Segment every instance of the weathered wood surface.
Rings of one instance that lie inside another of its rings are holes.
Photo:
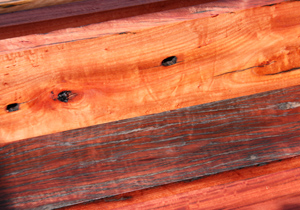
[[[152,207],[156,206],[158,209],[164,206],[164,209],[179,209],[180,205],[184,209],[197,209],[197,205],[190,205],[190,200],[200,200],[208,199],[204,202],[201,202],[202,208],[213,209],[241,209],[246,208],[255,210],[257,209],[280,210],[288,210],[293,208],[285,208],[288,206],[294,206],[294,210],[296,205],[300,206],[300,187],[295,187],[294,183],[298,178],[293,177],[295,173],[300,167],[300,157],[293,158],[274,162],[268,164],[245,168],[221,173],[201,178],[201,179],[179,182],[139,191],[132,192],[95,201],[63,208],[59,210],[93,210],[142,209],[157,209]],[[216,192],[220,199],[217,203],[218,207],[208,208],[208,204],[210,194],[202,194],[201,196],[195,197],[192,195],[202,191],[215,189],[219,188],[221,192]],[[244,194],[235,193],[235,205],[228,208],[228,203],[226,197],[232,195],[223,190],[230,186],[231,191],[239,187],[243,188],[243,191],[250,192],[250,188],[254,189],[257,194],[252,193]],[[270,184],[267,179],[265,182],[266,175],[274,177],[285,176],[285,181]],[[253,197],[259,195],[260,202],[253,205]],[[268,189],[262,188],[258,186],[259,181],[261,186],[266,185]],[[250,178],[253,185],[250,185],[248,181]],[[293,190],[286,190],[286,188],[291,188],[293,185]],[[281,186],[282,190],[276,191]],[[168,207],[163,205],[168,202]],[[251,207],[249,208],[249,203],[252,203]],[[257,191],[262,189],[262,192]]]
[[[27,11],[22,14],[5,14],[0,17],[0,26],[1,28],[0,39],[17,38],[10,40],[10,45],[7,49],[7,40],[0,45],[1,53],[4,49],[7,51],[18,50],[57,43],[68,42],[78,40],[88,39],[126,32],[134,32],[144,29],[178,23],[184,21],[193,20],[206,17],[215,17],[224,13],[233,13],[238,11],[271,5],[275,7],[285,1],[281,0],[260,0],[248,1],[240,0],[236,1],[226,0],[213,1],[209,0],[198,0],[182,1],[178,0],[172,1],[168,0],[144,2],[123,0],[120,4],[119,0],[107,1],[100,0],[95,2],[86,1],[75,3],[70,5],[61,5],[56,7],[63,7],[60,12],[68,17],[59,19],[59,25],[57,21],[59,14],[55,14],[56,10],[51,7],[32,11]],[[261,14],[258,19],[274,15],[274,11],[266,14]],[[203,33],[209,33],[208,25],[204,24]],[[80,12],[86,11],[86,15],[76,15],[76,9]],[[44,21],[48,17],[52,17],[54,20]],[[236,25],[243,26],[238,23],[232,23],[231,26]],[[232,32],[229,27],[228,32]],[[238,21],[244,21],[243,19]]]
[[[10,142],[22,139],[124,119],[150,114],[246,95],[277,89],[299,84],[300,78],[300,63],[299,59],[300,45],[300,1],[293,1],[265,7],[261,7],[203,18],[137,31],[130,31],[118,34],[58,44],[48,44],[57,41],[57,35],[48,35],[45,41],[39,34],[32,40],[13,42],[6,40],[0,41],[2,49],[0,72],[0,142]],[[162,66],[161,61],[170,56],[177,56],[177,64],[170,66]],[[72,96],[67,103],[57,100],[63,91],[70,91]],[[33,49],[8,53],[5,48],[20,48],[30,45]],[[8,106],[18,103],[19,111],[9,112]],[[115,29],[107,27],[97,31],[104,35]],[[65,36],[77,37],[70,30]],[[64,39],[61,33],[57,33],[61,41]],[[196,9],[190,13],[197,13]]]
[[[28,11],[22,11],[17,13],[3,14],[0,17],[0,27],[9,26],[32,23],[56,19],[60,19],[62,25],[66,25],[69,16],[70,17],[81,25],[86,25],[86,21],[99,22],[113,18],[116,20],[122,18],[158,12],[163,12],[167,10],[173,10],[177,13],[176,9],[181,8],[181,12],[185,10],[181,7],[187,7],[197,5],[198,8],[202,7],[200,14],[205,12],[204,17],[217,12],[217,14],[261,6],[279,3],[285,0],[260,0],[246,1],[237,0],[233,1],[227,0],[188,0],[184,1],[176,0],[112,0],[108,1],[104,0],[86,0],[64,5],[60,5]],[[44,24],[45,29],[50,26]],[[154,18],[157,14],[151,15]],[[34,23],[31,27],[37,26]],[[159,16],[164,16],[168,14],[162,15]],[[26,29],[24,26],[23,30]]]
[[[158,114],[124,120],[66,132],[24,140],[2,145],[0,152],[0,168],[1,172],[0,185],[0,209],[33,209],[37,208],[50,209],[120,194],[128,192],[194,178],[281,159],[295,156],[300,154],[300,125],[299,121],[300,109],[300,86],[287,88],[255,95],[190,107]]]
[[[88,21],[80,19],[84,19],[97,18],[96,23],[103,21],[103,17],[108,18],[119,19],[121,16],[117,13],[122,13],[123,17],[128,17],[155,12],[168,10],[173,9],[180,7],[201,4],[214,1],[215,0],[189,0],[184,2],[177,0],[120,0],[112,0],[108,1],[104,0],[86,0],[64,5],[60,5],[28,11],[24,11],[13,14],[2,14],[0,21],[0,27],[18,25],[30,23],[34,23],[44,21],[56,19],[60,19],[64,23],[68,19],[63,19],[65,18],[72,17],[72,19],[78,21],[80,25],[86,25],[84,21]],[[45,28],[50,26],[44,25]]]
[[[26,10],[31,9],[43,7],[55,5],[68,3],[78,1],[80,0],[0,0],[0,13],[8,13],[22,10]]]

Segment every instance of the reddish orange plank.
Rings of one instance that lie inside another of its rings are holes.
[[[187,1],[175,0],[151,0],[145,1],[137,0],[133,1],[125,0],[121,1],[115,0],[109,2],[102,0],[93,1],[86,1],[74,3],[70,5],[62,5],[55,9],[48,8],[32,11],[28,11],[23,14],[5,14],[1,16],[0,21],[1,33],[0,38],[4,39],[16,37],[15,39],[0,42],[0,52],[7,52],[31,48],[36,46],[40,46],[93,38],[132,31],[138,31],[144,29],[171,24],[208,17],[215,17],[224,13],[233,13],[239,11],[261,7],[265,5],[275,5],[285,1],[281,0],[274,0],[268,1],[264,0],[246,1],[241,0],[237,1],[219,0],[220,1],[204,0],[191,0]],[[59,19],[59,24],[57,24],[57,19],[60,13],[71,17]],[[204,24],[206,30],[202,33],[209,33],[208,25]],[[55,19],[50,21],[46,21],[42,18],[48,18]],[[75,15],[81,12],[86,15]],[[36,17],[35,13],[38,13],[41,17]],[[58,9],[59,14],[53,14]],[[231,27],[237,24],[232,23]],[[25,24],[27,19],[29,23]],[[90,14],[92,10],[94,13]],[[9,42],[10,46],[7,46]]]
[[[198,209],[196,210],[205,209],[251,209],[260,209],[257,207],[265,207],[270,210],[295,209],[300,208],[300,168],[298,168],[276,173],[270,174],[255,178],[207,188],[202,189],[175,195],[160,199],[153,200],[146,202],[116,209],[121,210],[127,210],[141,209],[145,210],[152,209]]]
[[[180,108],[277,89],[299,84],[300,78],[299,45],[300,37],[294,34],[300,34],[300,2],[294,1],[266,7],[262,7],[193,20],[142,30],[59,44],[47,45],[38,34],[27,46],[40,46],[29,50],[0,54],[1,67],[0,100],[0,142],[10,142],[22,139],[134,117],[157,113]],[[162,66],[161,61],[170,56],[177,56],[177,64],[170,66]],[[58,100],[60,92],[71,91],[73,97],[66,103]],[[15,112],[7,112],[7,107],[15,103],[19,104],[19,110]],[[15,48],[15,45],[8,40],[2,40],[2,46]],[[57,40],[57,35],[47,35],[47,42]],[[73,32],[65,34],[73,37]],[[14,44],[20,43],[24,47],[21,41]],[[101,33],[106,33],[104,29]]]
[[[159,201],[156,199],[167,200],[172,197],[192,192],[196,192],[199,190],[207,189],[220,186],[226,186],[232,183],[238,182],[242,183],[250,179],[261,179],[264,175],[283,173],[287,176],[290,176],[289,171],[300,167],[300,157],[295,157],[295,158],[283,160],[279,162],[275,162],[265,165],[252,167],[236,170],[226,172],[215,175],[205,177],[201,179],[188,182],[180,182],[149,189],[124,194],[88,203],[63,208],[60,210],[102,210],[125,209],[131,209],[133,206],[154,201]],[[291,191],[282,192],[283,196],[274,197],[270,200],[266,199],[260,203],[255,204],[255,206],[249,209],[259,209],[282,210],[282,207],[292,207],[300,203],[299,201],[300,189],[295,193],[291,193]],[[176,206],[177,202],[176,200],[171,200],[174,201],[171,205]],[[185,202],[185,208],[188,209],[189,202]],[[156,204],[163,205],[164,201]],[[294,183],[285,183],[287,186]],[[243,204],[239,208],[243,209]],[[219,195],[223,197],[227,195]],[[261,196],[265,196],[262,193]],[[198,199],[199,197],[193,198]]]
[[[215,0],[187,0],[183,2],[178,0],[112,0],[108,1],[104,0],[87,0],[83,1],[75,0],[60,0],[56,1],[52,0],[13,0],[14,4],[26,1],[30,3],[21,6],[25,7],[32,6],[39,3],[40,5],[53,4],[57,3],[58,4],[63,1],[80,1],[71,4],[61,5],[27,11],[22,11],[17,13],[5,14],[1,14],[0,27],[34,23],[56,19],[60,19],[63,24],[68,20],[68,17],[72,17],[73,20],[79,21],[79,23],[83,23],[88,20],[80,20],[83,19],[98,18],[97,23],[103,21],[103,15],[106,18],[111,18],[118,19],[121,17],[131,17],[131,16],[174,9],[182,7],[217,1]],[[20,9],[15,7],[4,8],[4,11]],[[7,4],[12,3],[12,0],[3,0]],[[278,0],[274,0],[271,2],[281,2]],[[44,25],[45,28],[49,28],[49,25]],[[123,14],[119,16],[118,12]],[[31,24],[31,26],[36,26],[35,24]],[[0,5],[1,7],[1,0]]]

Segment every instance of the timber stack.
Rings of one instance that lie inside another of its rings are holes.
[[[0,198],[0,209],[61,209],[68,210],[91,209],[120,209],[125,210],[146,209],[300,209],[300,80],[300,1],[272,0],[87,0],[0,0]]]

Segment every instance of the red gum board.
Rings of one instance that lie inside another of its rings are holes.
[[[125,0],[124,6],[117,4],[115,0],[109,3],[104,3],[101,1],[91,0],[44,8],[0,15],[0,39],[6,39],[0,43],[0,50],[3,54],[4,49],[17,50],[34,47],[32,44],[37,42],[46,45],[53,44],[53,38],[59,43],[93,38],[130,31],[134,31],[200,18],[209,17],[213,17],[220,14],[232,12],[283,2],[282,0],[278,0],[264,1],[266,0],[245,1],[241,0],[237,1],[222,0],[216,1],[207,0],[173,1],[155,1],[151,4],[143,4],[129,1],[127,5]],[[58,25],[57,18],[61,18]],[[67,35],[71,33],[71,38]],[[9,48],[6,44],[9,43]]]
[[[280,90],[180,109],[157,114],[124,120],[20,141],[3,145],[0,151],[0,168],[1,172],[0,181],[0,209],[31,209],[40,208],[51,209],[102,198],[179,181],[200,177],[295,156],[300,155],[300,137],[299,110],[300,86]]]
[[[300,194],[299,190],[300,184],[300,168],[294,169],[267,175],[247,180],[239,181],[223,185],[220,185],[184,193],[159,199],[157,199],[142,203],[114,209],[115,210],[136,210],[140,209],[147,210],[153,209],[158,210],[166,210],[164,209],[173,210],[178,209],[201,210],[234,209],[255,210],[259,209],[280,210],[295,210],[300,209]]]

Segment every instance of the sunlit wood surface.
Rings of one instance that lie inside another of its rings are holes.
[[[39,1],[4,1],[0,1],[0,7],[9,13],[0,15],[0,209],[51,209],[67,207],[71,209],[220,209],[263,209],[286,210],[299,208],[299,201],[300,109],[300,2],[277,0],[189,0],[185,1],[177,0],[119,0],[55,1],[58,5],[46,5]],[[39,8],[31,9],[27,7],[15,12],[8,11],[25,5]],[[96,201],[89,204],[81,203]]]
[[[0,70],[2,78],[0,93],[0,142],[8,142],[43,135],[134,117],[146,115],[221,100],[287,87],[299,84],[299,56],[300,12],[300,2],[294,1],[249,9],[197,19],[182,21],[181,17],[176,23],[139,30],[127,28],[125,22],[119,21],[126,27],[114,32],[115,27],[108,27],[112,22],[105,22],[106,26],[101,30],[101,23],[98,29],[86,27],[78,34],[76,30],[58,31],[45,35],[33,35],[1,40],[0,45],[2,51],[0,57],[1,63]],[[63,91],[72,91],[72,96],[67,103],[56,100]],[[171,56],[177,56],[177,63],[171,66],[161,66],[162,61]],[[19,103],[19,110],[15,112],[7,112],[7,105]],[[86,37],[90,33],[101,33]]]

